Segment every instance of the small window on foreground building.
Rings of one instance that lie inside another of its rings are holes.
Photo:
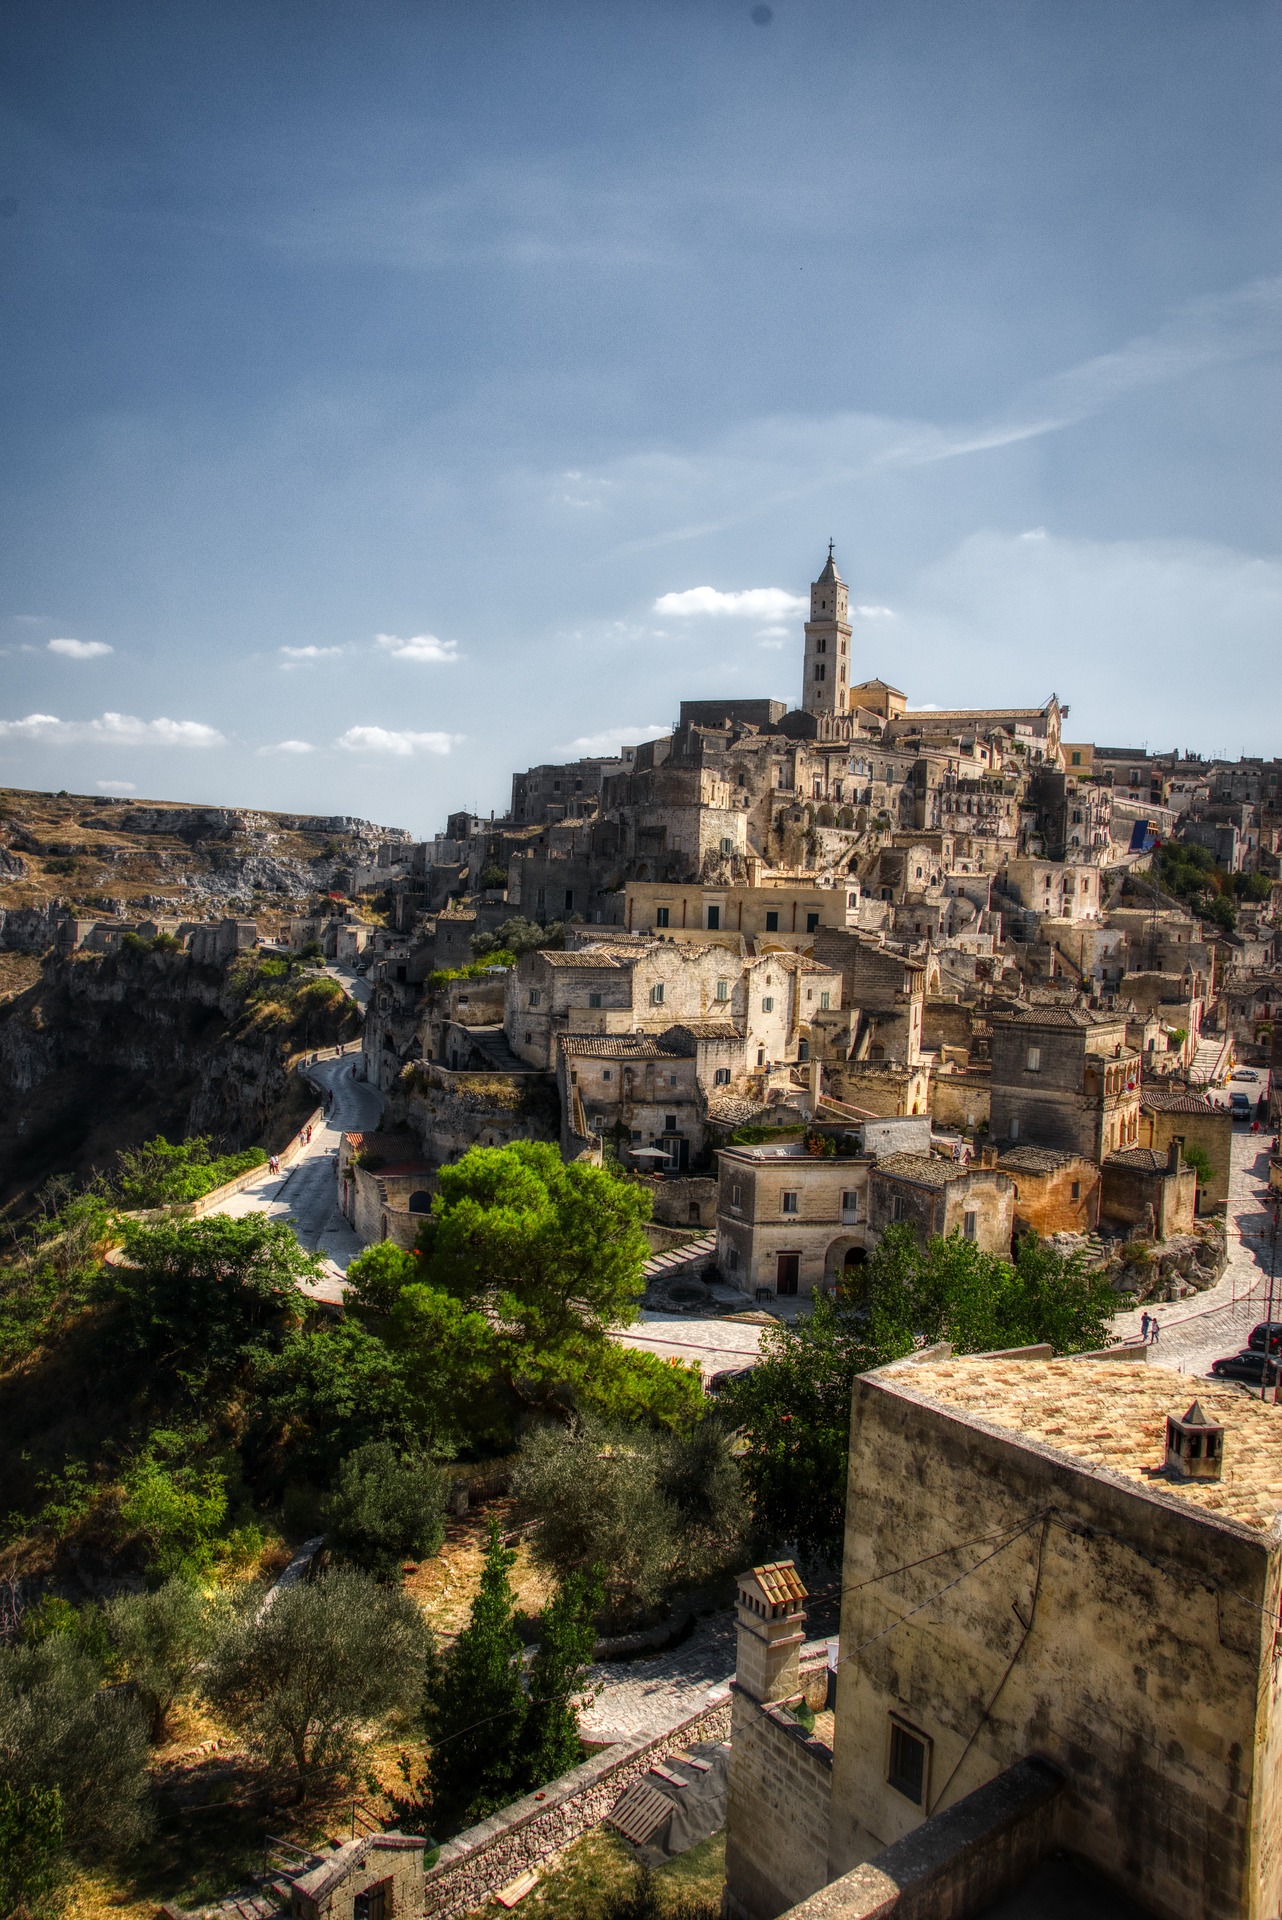
[[[830,990],[823,990],[820,994],[820,1010],[830,1010]]]
[[[763,1013],[771,1013],[774,1009],[774,1001],[772,996],[765,996],[762,1001],[762,1009]]]
[[[716,1001],[721,1002],[727,1002],[730,996],[730,983],[728,979],[719,979],[716,983]]]
[[[719,906],[710,904],[707,908],[707,930],[719,930],[720,916]]]
[[[816,911],[811,911],[807,913],[806,932],[813,932],[817,930],[820,924],[820,914]]]
[[[724,836],[721,841],[721,851],[723,855],[731,855],[734,850],[734,843],[732,839]]]
[[[726,1086],[730,1085],[731,1075],[729,1068],[717,1068],[714,1073],[714,1085],[719,1086]]]
[[[534,988],[529,990],[528,999],[528,1003],[530,1007],[537,1007],[540,1002],[540,989]]]
[[[890,1723],[890,1733],[887,1778],[889,1784],[919,1807],[924,1803],[930,1742],[893,1717]]]
[[[607,1068],[603,1070],[602,1076],[603,1082],[609,1082],[612,1078],[612,1073],[610,1069]]]
[[[892,1220],[900,1223],[905,1217],[905,1202],[903,1196],[897,1195],[892,1198]]]
[[[1027,1048],[1026,1061],[1027,1071],[1034,1072],[1040,1071],[1041,1059],[1040,1047],[1032,1046]]]
[[[785,1191],[782,1196],[782,1213],[795,1215],[799,1213],[799,1191]]]
[[[777,910],[767,910],[765,917],[765,929],[767,933],[777,932],[779,928],[779,915]]]
[[[665,928],[669,927],[669,908],[665,906],[661,906],[656,909],[655,916],[655,921],[656,927]]]
[[[664,1001],[664,984],[660,982],[653,985],[650,991],[650,1001],[652,1005],[662,1005]]]
[[[967,1210],[964,1215],[963,1224],[964,1239],[972,1243],[977,1240],[978,1226],[978,1216],[975,1211]]]
[[[602,997],[600,992],[590,992],[588,998],[588,1004],[589,1008],[600,1008],[602,1005]]]
[[[733,1247],[728,1250],[727,1261],[727,1266],[730,1271],[737,1271],[740,1264],[739,1250]]]
[[[1081,1185],[1080,1181],[1074,1181],[1071,1186],[1071,1198],[1075,1201],[1079,1200],[1081,1196]]]
[[[737,1208],[741,1207],[742,1203],[742,1186],[737,1183],[731,1184],[730,1195],[730,1202],[732,1207]]]
[[[843,1191],[841,1203],[843,1213],[852,1219],[856,1217],[858,1212],[858,1190],[853,1190]]]

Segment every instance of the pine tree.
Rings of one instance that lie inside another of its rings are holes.
[[[578,1573],[568,1576],[545,1611],[543,1638],[531,1670],[528,1705],[521,1756],[526,1789],[544,1784],[577,1765],[583,1756],[578,1727],[577,1706],[585,1673],[590,1664],[595,1640],[594,1616],[603,1602],[603,1583],[600,1567],[588,1575]]]
[[[429,1766],[432,1818],[438,1834],[449,1833],[501,1806],[521,1790],[519,1756],[528,1704],[522,1685],[520,1641],[513,1622],[513,1595],[508,1574],[516,1554],[503,1546],[497,1522],[492,1517],[480,1588],[472,1606],[469,1623],[442,1662],[426,1715],[431,1751]]]

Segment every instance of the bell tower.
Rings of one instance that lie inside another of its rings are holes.
[[[805,648],[802,708],[814,714],[847,713],[849,705],[851,627],[848,616],[848,590],[836,568],[830,539],[827,563],[811,588],[810,617],[805,626]]]

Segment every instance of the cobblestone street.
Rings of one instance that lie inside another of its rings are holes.
[[[1242,1130],[1233,1138],[1228,1217],[1228,1265],[1216,1287],[1182,1302],[1148,1308],[1159,1319],[1160,1335],[1151,1357],[1154,1362],[1195,1375],[1205,1375],[1214,1360],[1244,1347],[1249,1328],[1265,1316],[1268,1294],[1273,1212],[1262,1201],[1267,1188],[1269,1136]],[[1116,1315],[1113,1328],[1120,1337],[1139,1338],[1141,1308]]]

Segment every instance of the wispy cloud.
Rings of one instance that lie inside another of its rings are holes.
[[[767,587],[724,592],[707,585],[689,589],[665,593],[654,601],[654,611],[666,616],[744,616],[762,619],[776,619],[788,614],[795,615],[807,611],[808,599],[779,588]]]
[[[263,746],[258,749],[260,754],[282,753],[296,755],[305,755],[318,750],[310,743],[300,739],[286,739],[279,742]]]
[[[193,721],[177,721],[163,717],[147,722],[133,716],[107,712],[97,718],[86,722],[64,721],[53,715],[34,713],[17,720],[0,720],[0,738],[61,745],[108,744],[119,747],[156,746],[207,748],[226,744],[224,736],[213,727]]]
[[[388,730],[377,726],[352,726],[336,741],[339,747],[350,752],[405,757],[421,752],[445,756],[462,739],[461,735],[437,731]]]
[[[71,659],[84,660],[102,657],[112,653],[113,649],[109,644],[98,641],[85,641],[69,637],[50,638],[46,644],[48,651]]]
[[[423,634],[406,638],[378,633],[375,643],[394,658],[418,663],[453,664],[460,658],[455,640],[442,640],[431,634]]]
[[[135,784],[131,782],[120,780],[100,780],[95,783],[97,790],[106,794],[122,796],[131,794],[137,791]]]
[[[282,668],[286,670],[321,660],[340,656],[345,649],[338,646],[323,647],[312,644],[299,647],[281,646],[278,650],[283,657]]]
[[[664,736],[670,731],[669,726],[659,723],[647,723],[635,726],[622,726],[606,729],[586,736],[582,736],[555,750],[582,757],[615,757],[623,746],[640,743]]]

